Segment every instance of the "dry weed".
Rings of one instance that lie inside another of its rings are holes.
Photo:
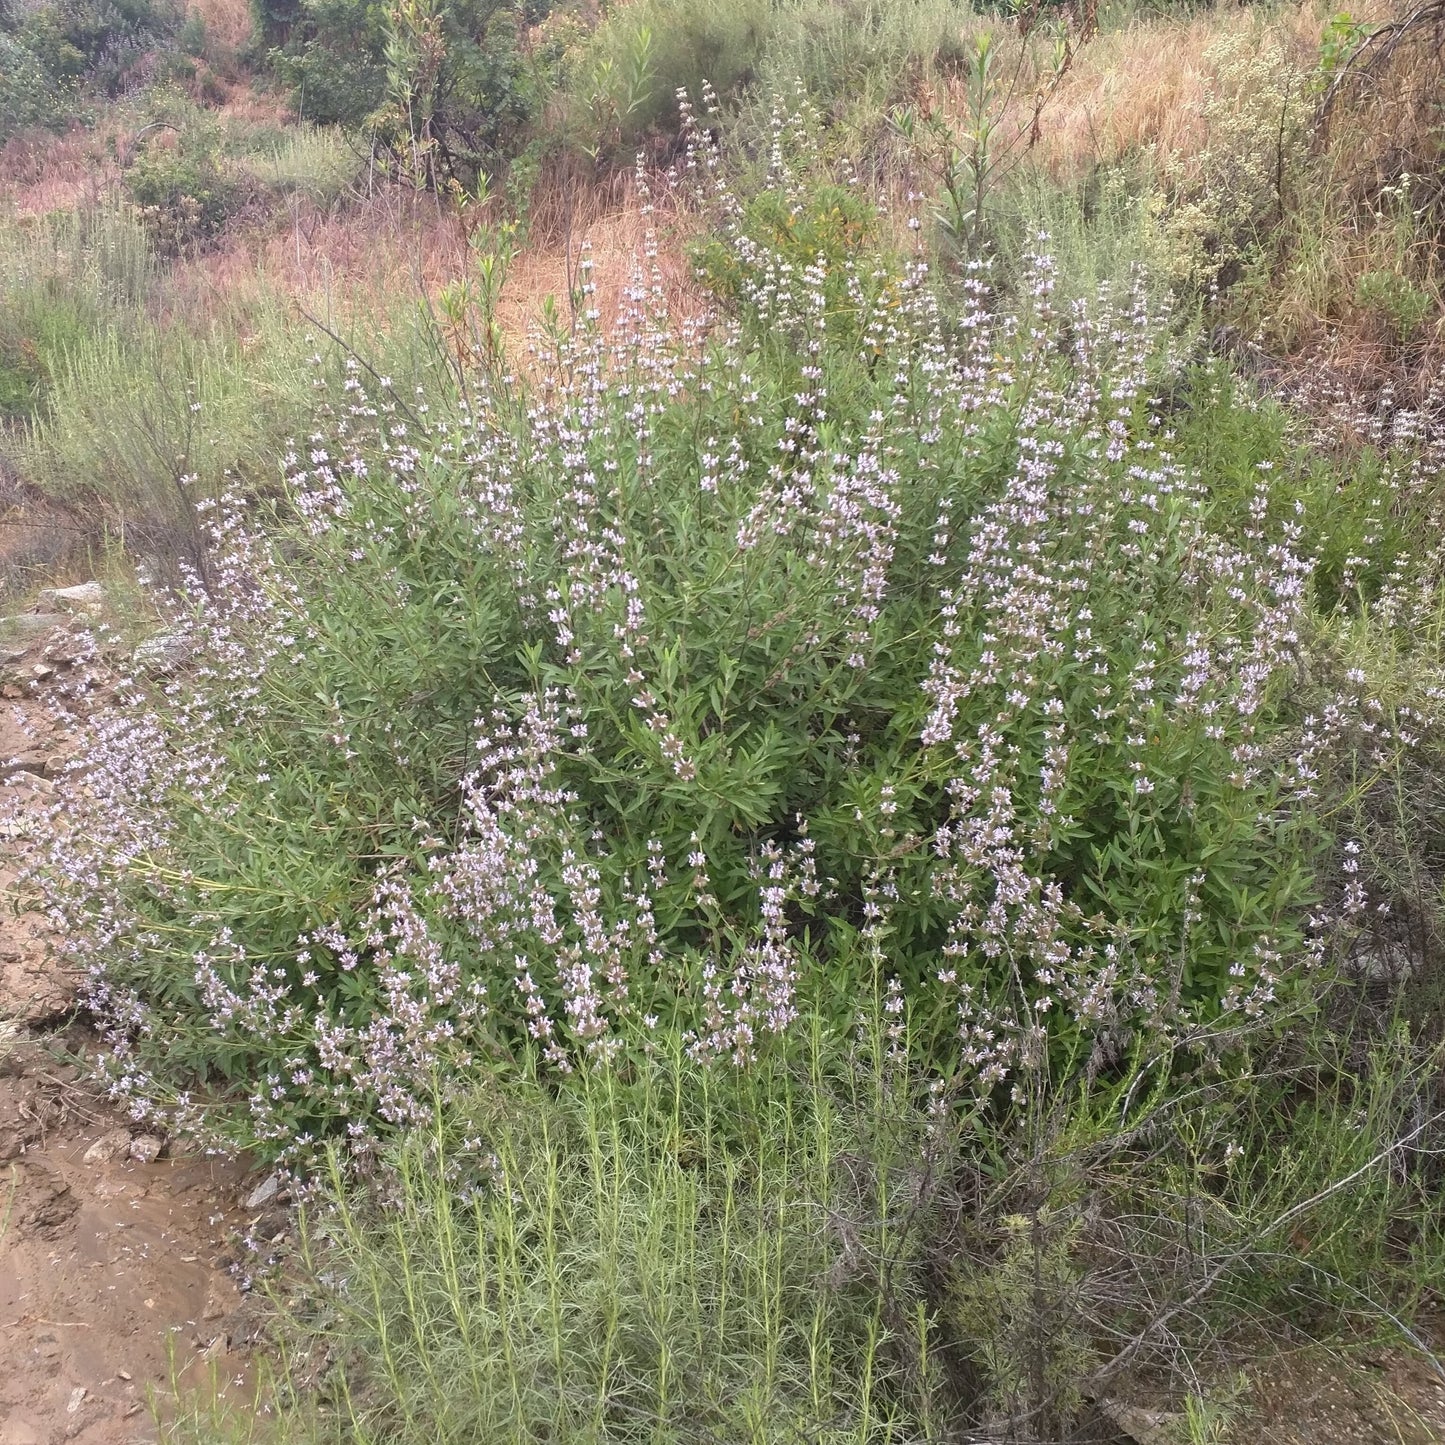
[[[11,210],[19,216],[33,216],[96,205],[117,178],[114,143],[122,128],[112,115],[106,122],[89,131],[76,127],[59,136],[41,132],[18,134],[0,148],[0,210]]]
[[[1043,108],[1033,155],[1056,180],[1067,182],[1134,154],[1161,153],[1188,157],[1206,141],[1205,103],[1209,87],[1220,80],[1206,53],[1225,36],[1253,34],[1261,45],[1272,44],[1301,59],[1316,52],[1327,8],[1314,0],[1305,3],[1281,12],[1264,24],[1247,10],[1215,9],[1181,19],[1158,17],[1136,19],[1126,27],[1099,35],[1078,49],[1068,71]],[[1032,88],[1020,85],[1005,124],[1006,133],[1028,128],[1032,121]],[[965,97],[956,81],[949,89],[946,103],[951,113],[962,114]]]
[[[294,206],[289,224],[266,232],[235,232],[215,251],[177,262],[151,309],[157,321],[223,324],[246,336],[249,314],[279,294],[322,317],[380,317],[393,310],[398,296],[433,302],[442,288],[465,278],[472,263],[465,217],[433,196],[388,190],[342,212],[323,211],[304,203]],[[575,191],[566,199],[548,187],[532,220],[528,240],[512,262],[496,318],[510,341],[523,344],[541,319],[548,296],[565,311],[585,246],[591,255],[597,305],[605,323],[617,313],[634,268],[644,252],[649,222],[629,178]],[[652,215],[667,305],[677,315],[692,315],[703,309],[684,254],[687,218],[665,199]]]
[[[200,15],[205,24],[208,40],[228,50],[237,51],[246,46],[251,37],[253,25],[251,12],[247,0],[192,0],[191,8]]]

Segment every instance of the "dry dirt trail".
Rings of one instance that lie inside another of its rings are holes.
[[[242,1205],[242,1169],[235,1163],[171,1152],[164,1140],[140,1132],[110,1108],[76,1061],[96,1044],[74,1018],[75,986],[47,947],[43,919],[16,911],[14,879],[26,833],[52,800],[52,778],[65,759],[66,738],[50,720],[49,701],[63,694],[71,704],[104,692],[107,677],[63,616],[12,625],[0,639],[0,1445],[129,1445],[158,1438],[149,1402],[167,1398],[175,1384],[239,1391],[246,1387],[245,1354],[255,1318],[228,1271],[236,1230],[253,1223]]]

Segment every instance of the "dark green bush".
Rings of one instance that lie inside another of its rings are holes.
[[[531,74],[518,49],[518,27],[533,9],[511,0],[468,0],[445,5],[416,0],[387,5],[361,0],[305,0],[294,13],[268,13],[263,30],[282,39],[271,52],[272,63],[305,119],[368,131],[379,151],[401,169],[430,183],[455,177],[470,185],[480,170],[494,166],[520,144],[524,126],[537,107]]]
[[[167,44],[181,23],[181,14],[168,0],[59,0],[32,8],[0,7],[0,140],[34,125],[52,127],[83,118],[79,96],[86,90],[114,96],[134,82],[150,55]]]
[[[229,516],[195,626],[202,671],[178,692],[130,702],[122,730],[99,738],[88,783],[104,812],[55,881],[71,947],[97,969],[94,1005],[118,1027],[124,1075],[155,1100],[225,1081],[250,1095],[241,1135],[271,1153],[369,1116],[400,1124],[429,1109],[434,1081],[534,1042],[557,1069],[676,1030],[704,1054],[748,1059],[806,1014],[846,1033],[859,998],[888,983],[932,1069],[978,1087],[1105,1068],[1136,1040],[1268,1008],[1310,952],[1315,826],[1302,800],[1309,757],[1293,754],[1286,701],[1307,573],[1290,507],[1265,484],[1245,533],[1171,452],[1148,398],[1173,377],[1166,332],[1138,297],[1069,315],[1051,307],[1051,268],[1036,256],[1012,312],[974,308],[948,328],[921,273],[867,242],[874,221],[854,197],[781,174],[770,196],[722,205],[727,256],[713,258],[734,322],[700,351],[635,313],[609,352],[587,318],[537,395],[490,392],[465,419],[441,396],[435,416],[355,379],[332,424],[289,461],[297,522],[272,541]]]
[[[262,32],[278,40],[270,59],[280,79],[291,91],[300,117],[318,123],[363,127],[385,97],[387,83],[384,50],[386,34],[385,5],[354,0],[307,0],[282,12],[266,9]]]
[[[0,141],[31,127],[60,128],[74,115],[74,87],[57,81],[33,50],[17,36],[0,30]]]

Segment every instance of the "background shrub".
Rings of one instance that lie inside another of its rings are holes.
[[[69,88],[58,84],[39,57],[20,37],[0,30],[0,142],[30,127],[60,127],[74,117],[74,100]]]
[[[176,256],[213,242],[249,197],[244,180],[221,156],[212,136],[182,133],[176,145],[149,143],[126,170],[125,185],[155,250],[162,256]]]

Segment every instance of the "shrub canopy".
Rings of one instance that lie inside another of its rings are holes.
[[[54,904],[114,1037],[123,1079],[144,1099],[184,1101],[218,1086],[250,1095],[243,1137],[281,1155],[344,1126],[355,1136],[422,1117],[448,1076],[534,1048],[558,1070],[681,1032],[696,1055],[745,1065],[809,1014],[842,1031],[877,989],[925,1044],[932,1070],[988,1091],[1034,1076],[1106,1069],[1139,1039],[1266,1007],[1308,940],[1310,754],[1287,749],[1279,705],[1292,676],[1307,575],[1296,519],[1261,471],[1242,532],[1179,461],[1153,396],[1180,375],[1167,323],[1138,291],[1067,305],[1043,254],[1008,309],[974,270],[959,315],[943,311],[924,265],[866,240],[878,228],[855,194],[802,184],[785,164],[758,198],[711,193],[721,239],[701,256],[728,307],[706,324],[669,317],[645,259],[611,332],[592,313],[550,349],[533,383],[504,377],[442,407],[352,378],[318,432],[286,459],[291,509],[278,526],[233,500],[213,517],[217,558],[184,623],[195,658],[182,678],[148,687],[98,728],[49,870]]]

